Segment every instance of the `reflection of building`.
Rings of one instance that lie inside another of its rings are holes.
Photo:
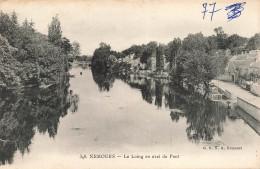
[[[167,71],[168,73],[169,69],[169,62],[167,62],[166,57],[167,56],[163,55],[164,61],[164,71]]]
[[[153,53],[152,51],[151,60],[151,66],[150,70],[153,71],[157,70],[156,69],[156,51],[154,51]]]

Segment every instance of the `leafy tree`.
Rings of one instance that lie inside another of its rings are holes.
[[[108,69],[107,64],[107,60],[110,54],[111,49],[110,45],[107,44],[103,42],[101,42],[99,48],[95,50],[91,61],[92,69],[93,69],[98,72],[100,73],[106,71]]]
[[[159,45],[156,49],[156,70],[158,71],[162,71],[164,67],[164,62],[163,49],[162,45]]]
[[[224,32],[222,27],[217,27],[219,28],[215,28],[214,31],[216,34],[216,38],[218,46],[218,49],[227,49],[227,39],[228,35],[225,33]]]
[[[61,46],[62,49],[65,54],[69,54],[69,53],[72,49],[72,45],[70,44],[70,40],[65,37],[62,37],[62,41]]]
[[[122,51],[122,53],[125,57],[126,56],[130,54],[134,53],[136,57],[140,57],[141,56],[143,51],[143,47],[139,45],[132,45],[131,47]]]
[[[184,54],[187,59],[185,61],[183,65],[184,65],[184,70],[183,75],[182,75],[186,84],[193,89],[195,88],[193,87],[199,87],[203,83],[207,90],[209,86],[209,82],[216,76],[214,76],[216,72],[213,71],[213,64],[212,57],[208,54],[203,51],[198,50],[194,50],[191,52],[187,52]]]
[[[207,42],[205,37],[204,37],[202,33],[198,33],[196,34],[190,34],[185,38],[184,39],[182,44],[183,46],[183,50],[185,51],[192,52],[194,50],[206,51]]]
[[[57,14],[56,16],[52,18],[52,22],[51,22],[49,26],[48,24],[48,38],[50,42],[56,45],[60,46],[61,42],[62,35],[61,26],[58,16]]]
[[[25,46],[32,43],[32,39],[35,32],[34,27],[33,29],[33,24],[31,21],[30,24],[26,18],[22,24],[22,25],[19,29],[18,45],[17,43],[16,47],[20,49],[24,49],[26,50]]]
[[[167,60],[168,60],[170,65],[170,69],[174,68],[173,67],[173,63],[176,63],[174,64],[176,69],[177,64],[177,59],[176,59],[180,54],[182,46],[181,40],[178,38],[174,38],[174,40],[168,43],[167,48],[168,53],[167,53],[168,55]]]
[[[0,14],[0,34],[6,38],[7,38],[8,41],[10,45],[15,46],[17,43],[17,36],[19,35],[19,31],[17,17],[16,13],[14,12],[13,12],[10,17],[9,15],[2,12]]]
[[[207,43],[206,41],[206,52],[214,51],[218,50],[218,48],[217,37],[214,35],[212,35],[206,38]]]
[[[227,48],[231,50],[231,54],[240,54],[243,50],[246,45],[247,41],[247,38],[242,37],[236,34],[234,34],[230,36],[227,39]]]
[[[115,56],[117,58],[115,59],[123,58],[123,54],[121,52],[117,52],[112,50],[111,49],[110,54]]]
[[[140,59],[141,64],[142,63],[145,63],[147,67],[147,69],[150,69],[151,67],[151,58],[154,57],[155,59],[156,55],[156,50],[158,45],[156,41],[152,41],[150,42],[146,45],[142,47],[144,47],[142,55]]]
[[[10,46],[6,38],[2,37],[0,33],[0,87],[9,88],[19,87],[21,84],[21,80],[19,76],[19,70],[18,70],[21,66],[17,60],[13,57],[13,53],[17,50]]]
[[[248,42],[245,48],[246,51],[257,50],[258,49],[259,51],[260,47],[260,33],[258,33],[256,34],[248,40]]]
[[[198,33],[196,34],[189,34],[183,41],[183,48],[184,50],[179,58],[179,63],[177,59],[177,61],[178,67],[177,65],[178,71],[178,73],[175,73],[175,77],[177,76],[178,81],[181,82],[185,82],[189,87],[193,89],[196,87],[202,86],[200,85],[204,83],[204,87],[208,88],[209,87],[209,83],[216,75],[216,73],[213,68],[214,67],[213,56],[208,50],[208,39],[204,37],[202,33]]]
[[[72,53],[74,57],[81,55],[80,54],[80,44],[77,42],[73,42],[72,45]]]

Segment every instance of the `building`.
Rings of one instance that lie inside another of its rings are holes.
[[[260,61],[258,56],[258,60],[255,62],[251,64],[249,69],[250,71],[250,75],[252,83],[250,85],[250,90],[252,93],[257,95],[260,96]]]
[[[252,93],[260,96],[260,50],[253,50],[255,51],[250,51],[249,53],[237,55],[231,58],[226,69],[227,77],[225,77],[225,80],[233,82],[237,84],[243,88],[250,91]],[[220,79],[218,80],[222,80],[224,79]]]
[[[250,71],[250,66],[251,64],[256,62],[257,58],[257,52],[253,52],[246,54],[242,54],[234,56],[231,58],[226,69],[226,71],[229,77],[226,79],[228,79],[233,82],[238,84],[242,84],[242,85],[246,82],[244,81],[250,80],[250,75],[249,77]]]

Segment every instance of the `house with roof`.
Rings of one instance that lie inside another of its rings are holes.
[[[230,81],[231,81],[238,84],[244,84],[246,80],[250,80],[250,75],[249,77],[250,69],[250,65],[255,62],[256,62],[256,57],[255,55],[243,54],[239,54],[241,55],[234,56],[231,58],[226,69],[226,71],[230,77]]]
[[[248,53],[243,53],[239,55],[233,56],[230,60],[226,69],[226,73],[227,73],[229,77],[227,78],[232,82],[233,82],[237,84],[243,88],[257,95],[260,95],[260,50],[253,50],[255,51],[251,51]]]
[[[251,63],[249,68],[251,80],[252,82],[250,86],[250,91],[255,94],[259,96],[260,96],[260,60],[259,56],[260,52],[258,55],[257,61],[252,63]]]
[[[138,70],[139,68],[143,68],[144,66],[140,61],[140,57],[135,57],[137,56],[133,53],[126,56],[126,57],[122,59],[122,63],[123,62],[127,63],[131,65],[131,69],[134,70]]]
[[[260,76],[260,60],[258,60],[255,62],[250,64],[249,71],[250,71],[251,79],[254,83],[256,83],[260,84],[260,78],[259,80]]]

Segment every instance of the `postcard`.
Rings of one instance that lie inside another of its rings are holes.
[[[0,2],[0,169],[38,169],[141,168],[260,168],[260,20],[260,1],[254,0],[134,0],[5,0]]]

